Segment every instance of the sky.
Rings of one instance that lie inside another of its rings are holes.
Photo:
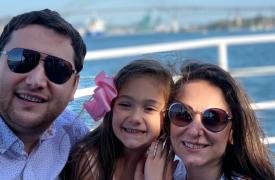
[[[39,10],[47,8],[58,12],[68,21],[74,24],[87,20],[93,17],[104,19],[107,23],[115,25],[127,25],[138,21],[147,14],[145,11],[106,13],[95,12],[95,10],[101,9],[142,7],[146,8],[158,6],[162,6],[166,7],[173,6],[192,6],[213,7],[213,6],[224,7],[275,7],[275,0],[226,0],[228,1],[220,0],[145,0],[49,0],[45,1],[33,0],[0,0],[1,5],[0,18],[11,17],[28,11]],[[235,16],[237,12],[233,12],[198,14],[187,14],[182,12],[175,15],[180,23],[206,23],[214,20],[218,18],[230,18]],[[171,13],[161,13],[154,10],[151,14],[153,18],[160,17],[164,23],[168,24],[172,22]],[[242,14],[244,17],[255,16],[255,14],[264,14],[267,12],[251,12]],[[84,10],[86,13],[79,14],[79,12],[83,12]],[[275,15],[275,9],[274,11],[274,17]],[[270,11],[268,15],[270,15]]]

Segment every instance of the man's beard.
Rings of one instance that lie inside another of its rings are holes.
[[[51,109],[48,107],[44,112],[44,113],[39,116],[34,120],[30,122],[22,122],[22,118],[19,113],[14,112],[14,111],[13,107],[8,107],[4,105],[5,104],[0,102],[0,115],[2,118],[13,132],[18,136],[19,135],[27,136],[31,137],[40,136],[45,132],[58,116],[63,112],[66,107],[68,103],[69,102],[63,102],[60,100],[58,104]]]
[[[12,109],[7,110],[6,109],[5,114],[9,114],[9,122],[4,119],[5,122],[16,135],[20,135],[32,137],[41,136],[49,127],[54,121],[62,112],[65,109],[61,107],[57,107],[53,110],[51,110],[47,109],[44,114],[40,114],[42,115],[36,119],[38,120],[34,122],[25,123],[24,125],[19,124],[20,122],[21,116],[15,113],[14,113]],[[57,109],[62,109],[58,111],[57,110]]]

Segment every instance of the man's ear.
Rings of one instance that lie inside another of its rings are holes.
[[[233,137],[233,130],[231,128],[228,140],[228,143],[232,145],[234,144]]]
[[[74,96],[77,89],[79,83],[80,75],[81,74],[77,73],[74,85],[74,87],[73,87],[70,99],[70,103],[71,102],[74,100]]]

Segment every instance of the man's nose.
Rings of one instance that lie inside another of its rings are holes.
[[[26,80],[26,84],[32,88],[37,89],[43,89],[47,86],[47,82],[48,80],[45,73],[44,65],[44,61],[39,61],[38,65],[33,69],[29,72],[27,74]]]

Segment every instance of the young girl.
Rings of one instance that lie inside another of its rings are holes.
[[[108,75],[107,80],[100,84],[110,89],[104,94],[94,96],[93,104],[91,109],[96,111],[90,113],[96,121],[97,120],[106,113],[102,122],[99,126],[88,134],[76,147],[72,152],[71,156],[63,172],[63,179],[75,179],[80,180],[84,179],[105,180],[124,180],[134,179],[137,164],[144,156],[152,142],[152,147],[148,156],[150,160],[150,168],[154,164],[164,163],[166,158],[162,158],[162,155],[168,154],[167,149],[162,152],[162,142],[160,139],[157,154],[154,155],[154,151],[155,139],[162,135],[166,132],[164,118],[170,94],[171,88],[173,85],[173,80],[168,70],[163,67],[159,62],[152,60],[136,60],[123,67],[114,78],[115,89],[112,89],[112,84]],[[156,169],[157,174],[153,179],[160,179],[163,169]],[[100,103],[104,104],[105,108],[97,107]],[[102,93],[102,89],[97,89],[96,92]],[[115,88],[118,92],[116,96]],[[109,111],[108,104],[110,105],[110,111]],[[142,176],[136,176],[137,179]],[[101,96],[104,96],[103,101]]]
[[[262,143],[265,138],[264,133],[256,116],[250,105],[250,101],[244,91],[230,75],[219,67],[214,65],[193,61],[189,61],[182,65],[181,70],[181,76],[175,84],[172,103],[168,111],[168,115],[171,122],[170,133],[171,143],[174,151],[181,160],[174,175],[175,180],[209,180],[230,180],[234,179],[273,180],[275,179],[274,167],[269,155],[274,156],[266,146]]]

